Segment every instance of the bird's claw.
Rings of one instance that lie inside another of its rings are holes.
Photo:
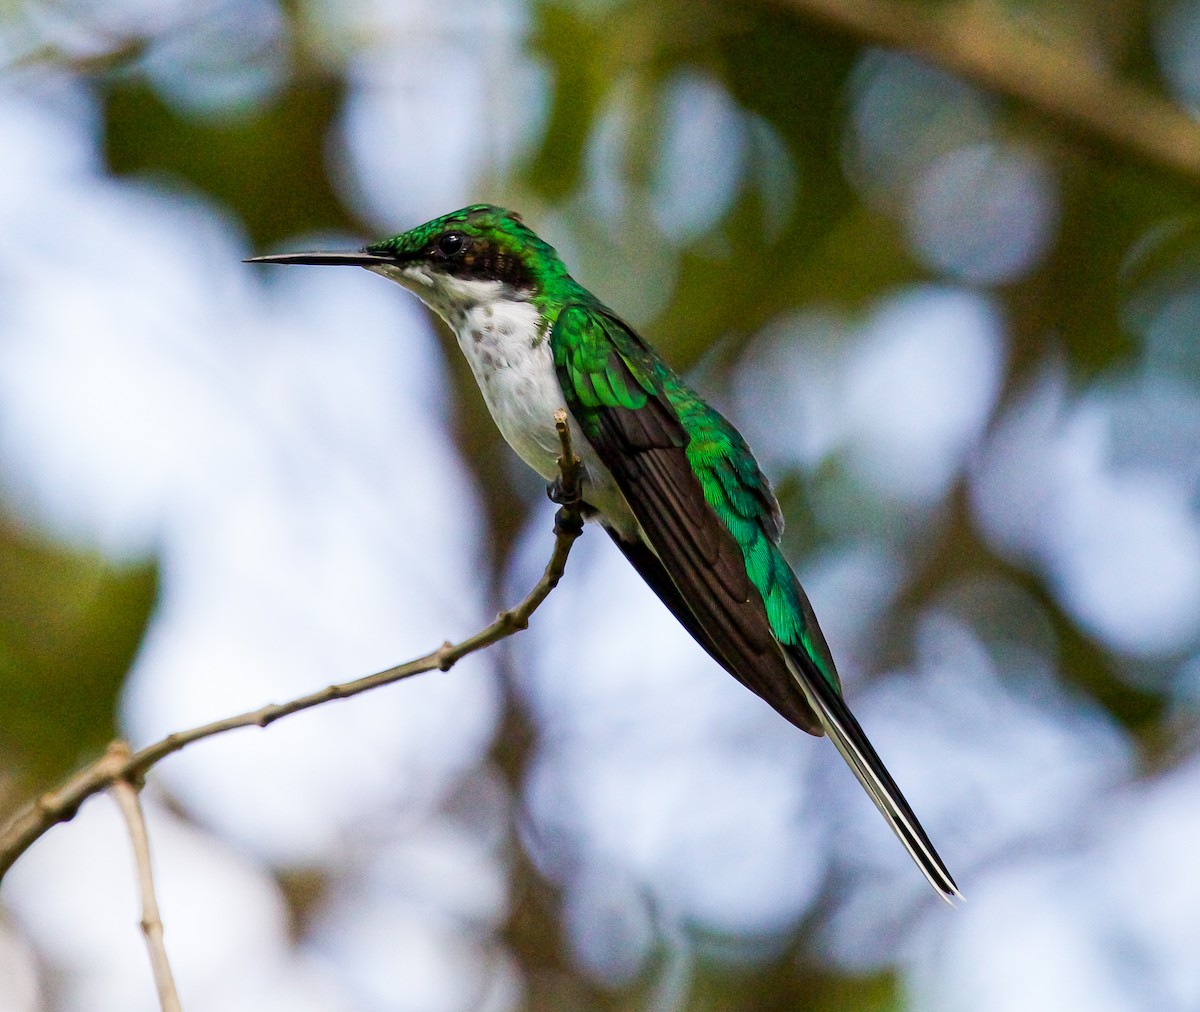
[[[578,489],[567,491],[560,477],[548,483],[546,489],[548,498],[560,507],[556,514],[554,531],[557,536],[577,536],[582,532],[585,507]]]
[[[557,477],[552,481],[547,484],[546,491],[548,498],[557,505],[562,506],[577,505],[579,501],[578,496],[569,494],[563,486],[561,477]]]

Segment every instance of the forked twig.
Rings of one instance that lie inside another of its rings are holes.
[[[566,412],[560,408],[554,417],[562,451],[558,460],[560,476],[556,496],[561,505],[556,515],[554,550],[539,581],[519,604],[500,613],[494,622],[471,637],[454,644],[447,642],[427,655],[359,679],[333,685],[282,704],[273,704],[176,733],[133,753],[112,746],[104,756],[72,775],[59,787],[44,794],[17,811],[0,830],[0,879],[29,847],[54,825],[71,820],[84,800],[123,781],[137,788],[150,768],[169,755],[194,742],[235,729],[250,726],[265,727],[283,717],[432,670],[447,671],[459,660],[528,627],[528,620],[561,579],[571,547],[582,530],[580,461],[573,451]]]
[[[118,779],[110,789],[126,821],[132,844],[142,905],[141,928],[145,937],[162,1012],[183,1012],[164,944],[164,930],[157,903],[149,846],[149,840],[138,788],[128,780]],[[130,758],[128,746],[121,740],[110,745],[109,752],[117,754],[118,760]]]

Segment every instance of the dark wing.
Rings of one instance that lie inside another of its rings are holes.
[[[648,545],[619,546],[667,606],[705,650],[740,681],[797,726],[819,735],[823,730],[791,673],[774,635],[761,596],[750,581],[741,547],[709,506],[686,453],[689,438],[662,388],[662,368],[619,321],[586,306],[569,306],[560,315],[552,335],[556,366],[570,409],[603,463],[608,467],[645,534]]]
[[[645,582],[674,616],[703,649],[718,663],[736,678],[741,679],[737,672],[731,669],[720,648],[699,623],[681,592],[675,585],[669,573],[652,549],[640,540],[626,541],[613,529],[604,527],[614,543]]]

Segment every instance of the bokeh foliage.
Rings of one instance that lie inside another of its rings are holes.
[[[744,111],[766,123],[781,142],[792,174],[788,199],[771,199],[771,187],[744,184],[715,221],[679,242],[635,243],[636,255],[672,260],[670,296],[645,329],[677,367],[701,366],[707,388],[727,394],[738,363],[756,332],[796,308],[818,306],[857,320],[882,295],[903,284],[944,281],[911,247],[899,209],[864,196],[847,171],[848,95],[867,48],[853,33],[813,22],[786,4],[666,1],[574,3],[533,2],[530,44],[553,81],[542,135],[495,184],[508,202],[558,209],[583,239],[609,245],[608,261],[619,260],[646,209],[635,197],[610,231],[586,223],[589,145],[618,80],[636,95],[622,173],[633,192],[652,185],[663,108],[652,97],[678,71],[701,72],[719,81]],[[272,248],[296,236],[339,232],[369,236],[413,222],[374,223],[348,197],[330,151],[353,68],[331,61],[303,4],[284,4],[288,47],[280,86],[248,107],[199,114],[171,103],[141,71],[141,52],[162,40],[94,37],[118,56],[111,61],[52,50],[27,61],[15,74],[65,73],[77,76],[98,99],[107,169],[118,177],[145,178],[204,195],[236,218],[256,248]],[[0,754],[5,802],[52,782],[113,735],[117,694],[155,603],[156,564],[117,565],[70,547],[48,544],[13,519],[0,529]],[[1062,362],[1072,390],[1136,363],[1141,347],[1127,326],[1120,285],[1133,247],[1160,224],[1194,213],[1197,189],[1179,176],[1093,138],[1084,144],[1039,110],[987,97],[1003,133],[1053,164],[1061,195],[1054,241],[1030,272],[990,287],[1006,322],[1008,345],[1000,409],[1049,364]],[[1164,682],[1144,674],[1177,659],[1132,660],[1109,649],[1065,609],[1042,573],[996,554],[973,522],[965,476],[960,477],[928,529],[909,539],[911,572],[876,653],[880,665],[902,662],[911,649],[911,616],[968,577],[993,576],[1028,591],[1053,622],[1061,676],[1106,711],[1153,755],[1170,755],[1180,731],[1164,723],[1169,702]],[[692,1010],[898,1008],[903,1001],[891,976],[845,977],[801,960],[815,927],[804,923],[774,961],[699,960],[693,968]],[[568,959],[556,889],[520,854],[513,862],[513,905],[503,938],[525,972],[531,1005],[542,1008],[641,1008],[654,997],[655,974],[613,991],[586,980]],[[1010,5],[1013,18],[1039,19],[1074,59],[1085,52],[1167,101],[1151,45],[1156,6],[1107,0],[1063,8],[1050,3]],[[447,354],[456,389],[455,435],[485,489],[495,587],[534,497],[513,476],[464,366]],[[774,476],[790,520],[789,548],[799,557],[840,538],[820,503],[843,480],[833,459],[812,475],[797,469]],[[517,794],[535,729],[512,698],[493,756]],[[620,309],[621,290],[603,292]]]
[[[115,702],[150,616],[158,585],[154,563],[115,565],[98,556],[50,544],[12,527],[0,527],[0,714],[0,763],[9,782],[1,781],[10,802],[37,789],[46,789],[81,762],[94,757],[116,734]]]

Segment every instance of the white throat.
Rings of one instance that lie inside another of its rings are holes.
[[[368,268],[412,290],[450,326],[479,386],[486,403],[504,438],[532,468],[549,481],[557,474],[558,440],[553,421],[555,410],[565,405],[555,373],[546,328],[536,305],[499,281],[455,277],[429,270],[425,264],[403,266],[384,265]]]
[[[386,264],[367,268],[398,283],[412,291],[444,319],[457,334],[463,315],[476,307],[500,302],[528,302],[521,295],[500,281],[457,277],[432,270],[425,263],[402,265]]]

